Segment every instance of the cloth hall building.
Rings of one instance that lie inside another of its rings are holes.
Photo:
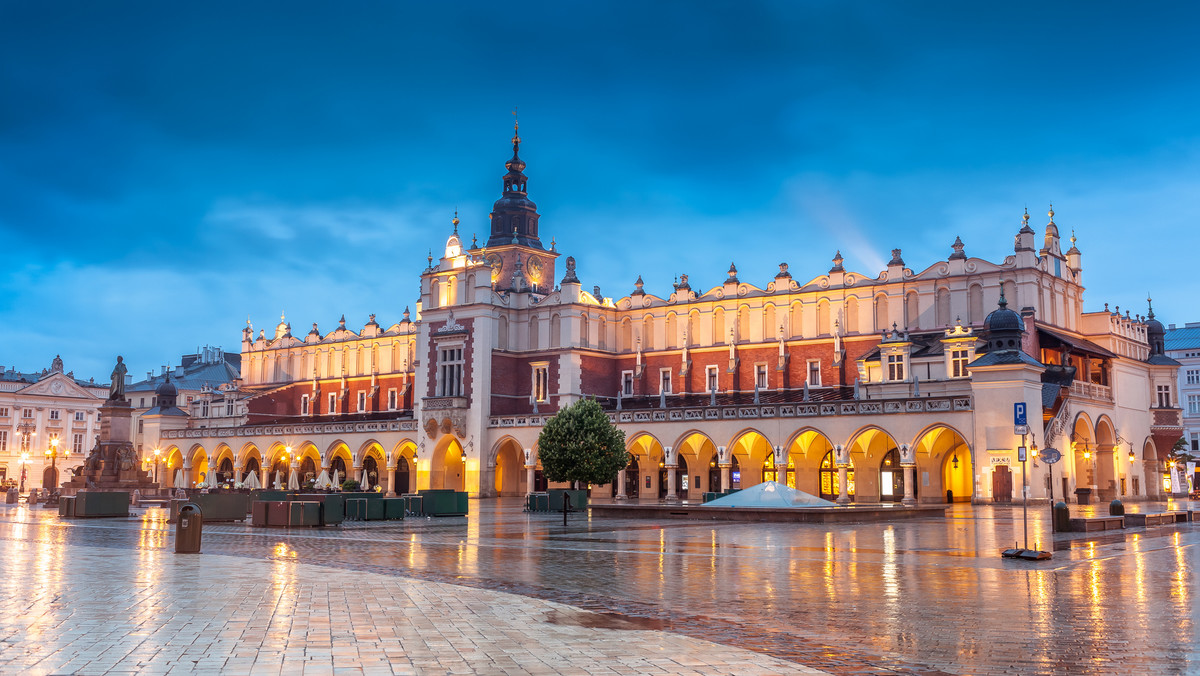
[[[1042,450],[1027,466],[1032,498],[1061,498],[1087,488],[1100,499],[1160,496],[1168,452],[1183,430],[1175,388],[1178,364],[1164,355],[1160,322],[1115,310],[1084,311],[1083,256],[1073,237],[1066,252],[1054,217],[1037,233],[1026,215],[1015,229],[1012,254],[997,262],[971,257],[956,238],[945,259],[910,268],[896,248],[885,270],[867,274],[846,269],[839,254],[826,273],[798,277],[786,266],[746,277],[732,264],[722,285],[693,289],[685,275],[670,289],[656,293],[637,281],[629,295],[613,299],[585,289],[574,261],[543,240],[516,135],[485,243],[461,241],[457,219],[441,253],[420,275],[421,294],[395,323],[349,328],[344,316],[334,330],[296,336],[285,320],[271,332],[243,329],[240,417],[203,428],[173,406],[146,413],[146,439],[193,483],[218,470],[225,479],[297,467],[307,476],[332,468],[390,492],[456,487],[480,498],[522,494],[542,486],[536,441],[542,425],[557,409],[587,396],[598,399],[625,433],[632,462],[610,485],[593,488],[593,498],[698,500],[702,492],[774,479],[826,498],[861,501],[1009,501],[1021,495],[1014,404],[1028,411],[1027,445]],[[1053,466],[1043,461],[1051,447],[1062,455]]]

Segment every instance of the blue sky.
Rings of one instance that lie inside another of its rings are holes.
[[[1084,257],[1087,310],[1109,303],[1143,313],[1149,291],[1164,322],[1199,320],[1193,269],[1200,243],[1197,14],[1183,4],[1031,3],[658,2],[654,3],[184,3],[3,2],[0,20],[0,240],[7,254],[0,280],[0,365],[40,370],[59,352],[75,374],[105,380],[117,353],[140,375],[206,343],[237,351],[245,318],[269,329],[283,311],[300,334],[315,320],[327,332],[343,313],[356,329],[374,312],[385,326],[415,301],[427,250],[442,247],[456,206],[466,234],[487,232],[487,214],[500,189],[514,106],[518,106],[531,197],[540,206],[542,235],[576,258],[585,289],[598,283],[606,295],[625,295],[639,273],[650,292],[665,293],[676,274],[688,273],[693,287],[717,285],[734,259],[744,281],[765,285],[785,260],[798,278],[822,274],[839,248],[848,268],[874,276],[897,246],[917,270],[947,256],[956,235],[971,255],[997,260],[1008,254],[1026,204],[1040,235],[1050,201],[1065,237],[1075,228]]]

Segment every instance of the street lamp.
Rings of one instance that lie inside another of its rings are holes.
[[[51,465],[52,473],[55,482],[57,482],[56,459],[58,455],[58,450],[59,438],[56,436],[52,436],[49,441],[50,447],[45,451],[45,455],[51,459]],[[63,456],[65,458],[69,456],[69,449],[64,448]]]
[[[161,449],[157,447],[153,449],[154,461],[153,459],[154,467],[154,480],[155,484],[158,484],[158,466],[161,460]]]

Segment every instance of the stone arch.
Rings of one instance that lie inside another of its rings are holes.
[[[371,438],[361,444],[357,452],[354,454],[355,466],[361,467],[364,460],[368,454],[374,455],[381,468],[387,464],[385,451],[383,446],[378,440]]]
[[[190,471],[185,470],[185,479],[188,483],[186,487],[190,488],[197,483],[203,481],[208,474],[210,462],[210,452],[202,445],[198,443],[189,448],[187,466],[190,467]]]
[[[527,349],[534,350],[539,349],[540,319],[535,315],[530,317],[528,324],[528,336]]]
[[[509,322],[506,316],[501,316],[498,321],[497,326],[497,330],[498,334],[497,339],[498,348],[502,350],[507,350],[509,347]]]
[[[832,331],[831,326],[832,323],[830,315],[830,304],[827,299],[823,298],[818,301],[816,310],[817,314],[816,320],[818,336],[824,336],[831,335]]]
[[[789,329],[789,333],[792,338],[803,338],[803,303],[798,300],[790,304]]]
[[[549,330],[550,328],[549,347],[552,348],[556,348],[561,347],[561,316],[556,313],[551,315],[549,320],[550,324]]]
[[[913,438],[912,445],[917,466],[913,474],[919,488],[918,494],[924,502],[937,502],[948,498],[954,502],[969,501],[974,497],[974,454],[965,436],[958,429],[944,423],[936,423],[926,427]],[[929,486],[925,487],[924,472],[929,472]]]
[[[690,473],[686,494],[678,495],[682,499],[698,497],[705,491],[720,491],[720,470],[717,464],[717,451],[715,443],[709,435],[697,430],[692,430],[680,436],[673,447],[677,457],[684,458]]]
[[[981,324],[984,318],[983,305],[983,286],[977,282],[970,285],[968,292],[968,325],[976,325]]]
[[[415,442],[406,438],[397,443],[393,448],[388,458],[388,468],[395,473],[392,485],[392,490],[396,495],[415,492],[418,488],[419,462],[417,458],[417,447]]]
[[[175,473],[182,467],[184,454],[178,446],[172,445],[166,449],[164,456],[166,464],[166,477],[163,483],[169,487],[184,487],[182,486],[177,486],[175,480]]]
[[[468,487],[468,466],[462,457],[466,454],[460,441],[453,434],[444,434],[435,446],[430,461],[430,489],[448,489],[460,491],[466,491]]]
[[[579,346],[583,348],[591,348],[589,324],[590,320],[586,313],[582,313],[579,318],[580,322],[580,333]]]
[[[814,427],[804,427],[794,433],[787,442],[789,466],[794,469],[794,488],[816,495],[820,493],[819,479],[820,464],[827,453],[833,450],[833,441],[825,434]]]
[[[747,428],[740,431],[733,436],[727,448],[731,458],[736,457],[741,470],[741,481],[735,483],[734,487],[744,488],[758,484],[762,481],[762,468],[767,456],[773,453],[773,448],[768,438],[759,430],[752,428]]]
[[[887,431],[877,425],[869,425],[854,432],[846,446],[849,457],[853,458],[857,454],[858,458],[855,462],[857,469],[855,477],[856,492],[857,498],[872,501],[880,500],[882,471],[880,464],[890,452],[899,448],[899,442]]]
[[[1072,464],[1075,468],[1073,473],[1074,487],[1093,487],[1096,483],[1096,473],[1095,458],[1096,444],[1095,425],[1086,412],[1080,411],[1075,417],[1071,428],[1070,445]]]
[[[520,496],[528,492],[524,458],[524,450],[519,442],[510,435],[506,435],[494,444],[488,455],[488,466],[493,469],[493,476],[492,487],[496,496]]]
[[[735,323],[735,339],[738,343],[751,341],[753,339],[751,335],[750,309],[747,304],[738,305]]]
[[[920,321],[919,298],[916,291],[910,291],[905,295],[904,306],[904,321],[906,330],[920,329]]]
[[[724,344],[726,339],[725,320],[725,310],[720,307],[716,307],[713,312],[712,319],[712,335],[711,344],[717,345]]]
[[[674,349],[678,347],[679,343],[677,320],[677,316],[675,312],[671,312],[666,315],[665,324],[665,349]]]
[[[633,351],[633,342],[632,323],[630,318],[626,316],[620,322],[618,334],[618,350],[622,352],[629,352]]]
[[[935,328],[942,328],[949,327],[952,322],[951,313],[951,297],[949,288],[943,286],[938,288],[935,293]]]
[[[779,327],[776,320],[777,316],[776,305],[769,303],[763,307],[762,322],[762,336],[761,340],[765,342],[778,339],[780,332]]]
[[[1117,436],[1111,418],[1106,414],[1102,414],[1096,419],[1095,434],[1095,454],[1093,458],[1096,471],[1096,487],[1098,491],[1098,497],[1101,502],[1110,501],[1119,497],[1118,478],[1121,473],[1118,465],[1120,459],[1115,451],[1117,440]]]
[[[430,281],[430,291],[429,295],[430,301],[430,309],[439,307],[440,294],[439,281],[436,277]]]
[[[647,432],[639,432],[628,438],[626,448],[631,457],[631,464],[636,457],[639,470],[639,482],[638,491],[640,495],[657,495],[659,488],[659,464],[663,461],[664,449],[659,440],[653,435]]]
[[[641,348],[645,351],[651,351],[656,349],[654,318],[652,314],[645,314],[642,319],[641,324]]]
[[[688,319],[686,341],[686,345],[690,347],[697,347],[701,344],[700,327],[702,326],[700,310],[692,310],[688,315]],[[710,336],[709,342],[712,341]]]

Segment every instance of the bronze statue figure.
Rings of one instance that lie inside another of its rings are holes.
[[[123,363],[123,358],[118,355],[116,364],[111,375],[110,393],[108,399],[111,400],[120,401],[124,399],[125,391],[125,377],[127,372],[127,368]]]

